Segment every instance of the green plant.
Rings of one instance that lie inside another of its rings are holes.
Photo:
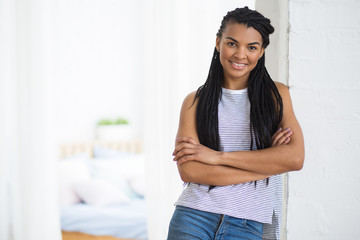
[[[96,124],[99,126],[101,126],[112,125],[113,123],[111,120],[107,119],[103,119],[101,120]]]
[[[124,118],[119,118],[115,120],[114,121],[109,119],[102,119],[96,124],[99,126],[117,125],[125,125],[129,124],[128,120]]]
[[[119,118],[115,120],[114,124],[119,125],[124,125],[129,124],[128,120],[127,120],[123,118]]]

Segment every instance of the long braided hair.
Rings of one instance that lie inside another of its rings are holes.
[[[271,138],[278,128],[283,114],[283,108],[282,99],[275,84],[266,69],[265,64],[265,52],[253,70],[250,73],[248,83],[248,95],[250,103],[250,131],[251,141],[250,150],[263,149],[271,146]],[[195,100],[198,99],[196,114],[196,121],[197,133],[201,144],[218,151],[220,150],[220,139],[218,125],[218,104],[221,98],[222,88],[224,81],[224,75],[223,68],[220,62],[219,53],[215,47],[208,76],[206,81],[203,85],[199,87],[196,93]],[[217,37],[221,38],[224,30],[228,23],[237,23],[244,24],[248,27],[252,27],[260,33],[262,37],[263,43],[262,47],[265,48],[269,45],[269,35],[275,31],[270,22],[271,21],[255,10],[251,10],[247,7],[236,9],[227,13],[223,19],[219,31],[218,29]],[[215,186],[210,186],[210,190]],[[255,142],[256,148],[253,147]]]

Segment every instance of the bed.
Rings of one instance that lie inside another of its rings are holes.
[[[61,225],[64,240],[90,240],[147,239],[144,168],[144,158],[140,140],[119,142],[102,142],[66,143],[60,145],[60,160],[58,166]]]

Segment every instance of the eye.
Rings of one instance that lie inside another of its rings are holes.
[[[237,45],[233,42],[228,42],[227,45],[231,47],[235,47]]]
[[[249,46],[249,49],[255,51],[253,50],[257,50],[257,47],[255,46]]]

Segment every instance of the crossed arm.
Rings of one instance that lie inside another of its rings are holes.
[[[173,153],[174,159],[178,164],[178,169],[181,177],[184,182],[193,182],[202,184],[215,185],[219,186],[242,183],[264,179],[272,175],[301,169],[304,161],[304,145],[302,131],[293,111],[290,96],[288,89],[285,85],[278,83],[277,85],[283,100],[284,109],[282,122],[280,124],[280,129],[273,135],[272,147],[265,149],[254,151],[221,152],[210,149],[200,144],[196,131],[195,112],[197,103],[193,104],[195,94],[191,93],[185,99],[181,111],[175,149]]]

